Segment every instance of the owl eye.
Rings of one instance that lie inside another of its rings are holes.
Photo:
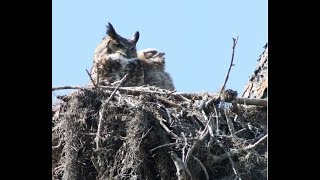
[[[116,43],[113,45],[117,48],[121,48],[122,47],[120,43]]]

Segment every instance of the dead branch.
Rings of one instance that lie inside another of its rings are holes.
[[[141,86],[138,86],[134,87],[121,87],[120,86],[119,91],[125,92],[129,92],[134,95],[137,94],[141,94],[141,92],[145,93],[156,94],[167,95],[171,92],[170,91],[163,89],[160,91],[155,90],[151,90],[151,88],[149,87]],[[105,89],[112,90],[116,88],[112,86],[111,86],[100,86],[101,89]],[[173,94],[175,94],[174,92]]]
[[[228,80],[229,76],[232,66],[234,66],[233,62],[234,58],[234,54],[236,45],[237,45],[239,35],[238,37],[237,35],[237,39],[233,38],[231,39],[233,39],[232,54],[230,65],[228,71],[224,82],[223,85],[220,90],[218,94],[219,94],[219,98],[221,94],[225,89],[226,85],[226,84]],[[208,107],[212,105],[215,100],[213,97],[212,99],[211,99],[206,103],[206,107]]]
[[[178,180],[185,180],[190,179],[192,180],[192,176],[186,165],[186,163],[181,160],[175,152],[171,151],[170,150],[170,155],[175,165],[177,172]],[[187,178],[189,176],[191,178]],[[186,175],[188,174],[188,176]]]
[[[248,98],[244,98],[236,97],[236,99],[235,99],[237,103],[242,104],[249,105],[253,105],[267,107],[268,101],[264,99],[260,99]]]
[[[52,146],[52,149],[57,149],[61,147],[62,141],[60,138],[59,141],[58,145],[54,146]]]
[[[112,86],[100,86],[98,87],[102,89],[113,90],[117,88],[120,92],[122,92],[129,93],[133,95],[137,95],[142,93],[146,93],[164,95],[169,95],[174,97],[183,101],[189,102],[190,104],[191,100],[189,99],[196,98],[193,100],[197,100],[197,98],[201,97],[201,93],[193,93],[177,92],[171,93],[173,92],[163,89],[160,90],[162,91],[156,90],[152,90],[150,89],[152,88],[143,86],[129,87],[119,87],[119,88]],[[57,86],[59,87],[54,87],[53,86],[52,91],[68,89],[74,89],[87,90],[91,90],[92,88],[92,86]],[[215,97],[212,99],[217,100],[218,94],[217,93],[213,93],[208,95]],[[179,105],[178,105],[179,107],[181,106]]]
[[[235,133],[234,125],[229,115],[229,113],[227,109],[228,108],[224,108],[224,111],[227,123],[230,133],[233,138],[237,138],[236,131]]]
[[[156,98],[163,103],[168,105],[172,105],[171,106],[183,109],[184,108],[180,105],[174,102],[169,100],[164,97],[156,95]]]
[[[98,86],[99,85],[95,83],[91,75],[87,69],[86,70],[86,71],[94,87],[97,88]]]
[[[191,155],[199,143],[203,141],[209,132],[209,128],[211,120],[211,118],[210,118],[207,123],[207,124],[205,128],[201,133],[198,138],[198,140],[194,140],[196,141],[194,143],[188,151],[185,159],[185,163],[187,164],[189,160]]]
[[[100,141],[101,133],[102,125],[103,115],[106,109],[106,106],[113,97],[114,96],[116,92],[119,88],[124,82],[128,77],[128,74],[126,74],[121,80],[117,87],[114,90],[111,94],[109,98],[102,104],[101,109],[99,113],[98,129],[97,132],[95,139],[96,145],[96,149],[99,150],[100,148],[99,139]]]
[[[244,150],[247,150],[255,148],[255,147],[265,139],[268,137],[268,134],[267,134],[264,136],[259,140],[255,143],[253,144],[251,144],[244,148]]]
[[[206,178],[206,180],[209,180],[209,176],[207,171],[205,167],[201,161],[196,157],[192,155],[192,156],[200,165],[205,174]]]
[[[54,87],[53,86],[52,91],[60,90],[69,89],[78,89],[83,90],[88,89],[88,87],[80,86],[59,86],[58,87]]]
[[[216,135],[219,135],[219,117],[218,119],[219,116],[216,109],[216,106],[214,106],[214,110],[216,115],[215,118],[216,116]]]
[[[232,66],[234,66],[233,62],[234,58],[234,54],[236,45],[237,45],[238,39],[239,36],[237,36],[236,40],[235,38],[231,38],[233,39],[232,54],[230,65],[225,79],[224,83],[219,92],[219,95],[221,95],[221,93],[225,90],[226,84],[228,80],[229,76]]]
[[[232,168],[235,174],[238,178],[240,180],[241,180],[241,177],[238,171],[235,166],[235,164],[230,155],[229,152],[227,152],[230,163],[231,161]]]
[[[209,122],[211,122],[210,119],[211,121],[211,116],[209,119],[207,116],[204,111],[205,110],[201,110],[201,112],[204,118],[208,123],[206,127],[208,128],[208,131],[211,137],[213,136],[213,132],[212,127],[211,127]]]
[[[190,103],[191,101],[191,100],[185,97],[181,94],[179,94],[175,93],[177,94],[171,93],[175,95],[174,96],[181,99],[182,100]],[[171,95],[171,94],[170,93],[170,95]]]
[[[185,156],[186,158],[185,154],[185,151],[187,147],[188,143],[187,144],[187,139],[184,133],[182,131],[182,135],[184,140],[184,145],[182,149],[182,161],[185,162]]]
[[[99,172],[100,168],[97,161],[94,156],[91,156],[91,161],[95,168],[97,172]]]
[[[241,180],[241,178],[238,171],[237,170],[235,166],[235,164],[231,156],[235,153],[230,154],[229,151],[227,151],[219,140],[215,138],[215,140],[219,145],[225,152],[225,156],[226,154],[228,158],[231,163],[233,171],[239,180]]]
[[[176,145],[179,143],[170,143],[166,144],[160,145],[148,151],[151,153],[156,150],[164,147]]]
[[[160,125],[165,129],[165,131],[172,135],[175,139],[176,139],[180,138],[175,134],[163,123],[164,121],[163,120],[159,120]]]

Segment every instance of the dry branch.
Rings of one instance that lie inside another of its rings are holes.
[[[219,145],[225,152],[225,153],[227,156],[232,166],[233,171],[235,175],[236,175],[239,180],[241,180],[240,174],[239,173],[235,166],[235,163],[232,158],[233,152],[232,154],[230,153],[229,152],[229,151],[225,149],[221,142],[217,139],[214,140],[219,144]]]
[[[212,98],[208,101],[206,103],[205,107],[207,108],[212,105],[216,100],[217,102],[217,99],[220,99],[221,93],[225,90],[226,84],[229,78],[229,76],[232,66],[234,66],[233,62],[234,58],[235,47],[236,47],[238,41],[238,37],[237,35],[237,39],[233,38],[232,54],[231,60],[227,74],[223,84],[218,94],[218,98]]]
[[[233,39],[232,54],[231,60],[227,74],[224,82],[222,87],[221,88],[219,92],[219,95],[225,90],[226,84],[228,80],[229,76],[232,66],[234,66],[233,62],[234,58],[235,47],[236,47],[238,40],[238,35],[236,39],[234,37]]]
[[[176,168],[176,173],[178,177],[178,180],[185,180],[190,179],[192,180],[192,176],[190,172],[187,167],[186,163],[181,160],[175,152],[171,151],[170,154],[171,157],[173,161]]]
[[[109,98],[102,104],[101,109],[99,113],[99,117],[98,128],[97,133],[95,139],[96,145],[96,149],[99,150],[100,148],[99,139],[100,141],[101,133],[103,117],[104,113],[106,109],[106,106],[113,97],[118,89],[124,82],[128,78],[128,74],[126,74],[121,80],[117,87],[114,90],[111,94]]]
[[[177,145],[179,143],[170,143],[166,144],[160,145],[148,151],[151,153],[156,150],[164,147]]]
[[[233,123],[229,115],[229,113],[227,109],[228,108],[224,108],[224,111],[226,119],[230,133],[233,138],[237,138],[237,137],[234,127]]]
[[[268,137],[268,134],[267,134],[264,136],[255,143],[251,145],[249,145],[243,149],[246,150],[253,149],[254,148],[264,140]]]
[[[205,167],[201,161],[196,157],[192,155],[192,156],[200,165],[205,174],[206,178],[206,180],[209,180],[209,176],[207,171]]]
[[[185,159],[185,163],[187,164],[190,158],[190,157],[195,149],[199,143],[203,141],[209,132],[210,120],[211,120],[210,118],[207,122],[207,124],[205,128],[200,134],[198,137],[199,138],[195,140],[194,143],[188,151]]]
[[[268,101],[264,99],[260,99],[246,98],[242,98],[236,97],[236,99],[235,99],[237,103],[242,104],[249,105],[253,105],[267,107]]]
[[[97,88],[98,86],[99,85],[95,83],[91,75],[87,69],[86,70],[86,71],[94,87]]]
[[[159,120],[160,125],[165,129],[165,131],[172,135],[175,139],[176,139],[180,138],[175,134],[165,125],[163,120]]]
[[[60,90],[71,89],[78,89],[85,90],[89,88],[82,86],[59,86],[58,87],[54,87],[53,86],[52,91]]]

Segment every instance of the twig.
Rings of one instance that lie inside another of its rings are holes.
[[[178,180],[184,180],[188,179],[187,177],[187,173],[188,174],[191,180],[192,180],[192,176],[190,172],[187,167],[186,163],[181,160],[175,152],[171,151],[170,154],[171,157],[175,165],[177,172]]]
[[[209,133],[207,128],[205,128],[202,132],[202,133],[197,141],[196,139],[194,143],[195,144],[193,144],[187,153],[185,160],[185,161],[187,164],[189,160],[191,155],[199,143],[200,142],[205,138],[208,133]]]
[[[231,161],[232,168],[235,174],[238,178],[240,180],[241,180],[241,177],[235,166],[235,164],[230,155],[229,152],[227,152],[230,163]]]
[[[97,172],[99,172],[100,169],[97,161],[94,157],[95,156],[91,156],[91,159],[92,163],[94,166]]]
[[[187,139],[183,132],[182,131],[182,135],[184,139],[184,145],[182,149],[182,161],[185,162],[185,150],[188,144],[187,141]]]
[[[59,141],[58,145],[54,146],[52,146],[52,149],[56,149],[60,147],[61,147],[62,141],[60,138]]]
[[[202,111],[201,111],[205,119],[208,123],[208,126],[207,124],[208,131],[211,137],[213,137],[213,134],[212,127],[211,127],[209,122],[211,122],[211,118],[210,116],[209,120],[205,113],[203,109]]]
[[[120,86],[119,91],[130,92],[133,94],[140,94],[141,92],[146,93],[150,93],[166,95],[169,93],[170,93],[170,91],[163,89],[162,90],[164,91],[157,91],[151,90],[149,89],[151,88],[142,86],[139,86],[135,87],[121,87]],[[116,88],[112,86],[111,86],[100,86],[100,88],[105,89],[112,90]],[[174,92],[173,95],[175,94]]]
[[[171,115],[168,109],[169,108],[165,108],[168,118],[168,120],[170,124],[170,126],[171,126],[173,122],[172,119]]]
[[[91,81],[95,88],[99,87],[97,86],[99,85],[95,83],[91,75],[87,69],[86,70],[86,71]]]
[[[181,105],[177,104],[176,103],[169,100],[164,97],[156,95],[157,100],[158,100],[165,104],[170,105],[174,107],[180,108],[183,109],[183,107]]]
[[[102,105],[101,109],[99,113],[99,117],[98,128],[97,133],[95,139],[96,144],[96,148],[98,151],[100,146],[99,141],[101,136],[101,132],[102,126],[103,115],[105,111],[105,108],[106,106],[113,97],[118,89],[128,77],[128,74],[126,74],[121,80],[117,87],[114,90],[109,97]]]
[[[237,39],[233,38],[232,37],[233,41],[232,54],[230,65],[225,79],[224,83],[219,92],[219,94],[220,96],[223,90],[224,92],[226,84],[228,80],[229,76],[232,66],[234,66],[233,62],[234,58],[234,54],[236,45],[237,45],[239,35],[238,37],[237,35]]]
[[[69,89],[79,89],[83,90],[88,89],[87,87],[79,86],[59,86],[58,87],[54,87],[53,86],[52,91],[60,90]]]
[[[141,139],[145,138],[152,128],[152,127],[148,129],[147,132],[142,134]]]
[[[240,175],[235,166],[235,164],[231,157],[234,153],[232,153],[232,155],[224,148],[221,142],[217,139],[214,140],[219,144],[219,146],[225,151],[225,155],[226,153],[230,162],[231,162],[232,168],[235,174],[239,180],[241,180],[241,179]]]
[[[156,150],[160,148],[163,148],[164,147],[176,145],[178,143],[170,143],[166,144],[160,145],[148,151],[151,153]]]
[[[205,128],[201,133],[197,141],[196,139],[194,143],[191,147],[187,153],[185,160],[186,165],[187,164],[189,160],[191,155],[195,149],[196,147],[199,143],[199,142],[203,141],[209,132],[209,126],[211,119],[212,118],[210,118],[207,123],[206,127]]]
[[[241,98],[237,97],[236,99],[235,97],[236,102],[240,104],[250,105],[254,105],[259,106],[267,107],[268,101],[264,99],[260,99],[248,98]]]
[[[248,146],[243,149],[246,150],[247,150],[255,148],[257,145],[265,139],[267,138],[268,134],[267,134],[264,136],[259,140],[255,143],[251,145],[248,145]]]
[[[224,111],[227,123],[230,133],[233,138],[237,138],[237,137],[234,127],[233,123],[229,115],[229,112],[227,112],[227,108],[224,108]]]
[[[215,115],[216,119],[216,135],[219,135],[219,117],[218,119],[219,116],[216,109],[216,107],[214,104],[214,109],[216,116]]]
[[[196,157],[192,155],[192,156],[200,165],[205,174],[206,178],[206,180],[209,180],[209,176],[207,171],[205,167],[201,161]]]
[[[176,139],[180,138],[175,134],[164,124],[162,120],[159,121],[159,122],[161,126],[165,129],[165,131],[172,135],[175,139]]]
[[[187,101],[185,102],[190,102],[192,101],[180,94],[175,94],[176,97],[181,99],[182,100]],[[170,93],[170,95],[171,95],[171,94]]]
[[[161,91],[150,90],[150,87],[140,86],[137,87],[120,87],[117,89],[121,92],[129,93],[133,95],[137,94],[146,93],[154,94],[167,95],[171,92],[162,88]],[[179,92],[175,92],[169,95],[184,101],[191,102],[191,100],[185,97],[195,98],[195,100],[200,99],[198,98],[203,96],[202,95],[201,93],[191,93]],[[69,89],[76,89],[89,90],[93,88],[90,86],[59,86],[58,87],[54,87],[53,86],[52,91],[58,90]],[[100,86],[98,87],[102,89],[113,90],[117,88],[113,86],[112,86]],[[209,95],[212,96],[217,97],[218,94],[217,93],[213,93]]]
[[[228,80],[229,76],[232,66],[234,66],[233,62],[234,58],[234,54],[236,45],[237,45],[238,39],[239,36],[237,36],[236,40],[235,38],[231,38],[233,39],[232,54],[230,65],[228,71],[224,82],[222,87],[221,88],[219,92],[219,98],[221,94],[225,89],[226,85],[226,84]],[[206,107],[208,107],[213,103],[215,99],[214,98],[210,99],[206,104]]]

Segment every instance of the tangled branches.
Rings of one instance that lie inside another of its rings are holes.
[[[89,179],[198,179],[220,179],[228,177],[243,179],[251,178],[256,179],[266,178],[267,151],[266,146],[266,130],[260,123],[265,108],[261,107],[241,105],[235,103],[219,102],[207,109],[203,104],[216,96],[205,93],[199,94],[186,94],[170,92],[152,87],[123,87],[115,90],[105,88],[97,89],[83,88],[62,99],[64,100],[57,104],[53,114],[53,179],[81,179],[85,177]]]

